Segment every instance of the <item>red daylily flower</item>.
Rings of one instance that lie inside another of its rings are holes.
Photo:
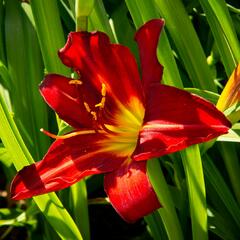
[[[104,186],[107,195],[111,203],[118,213],[128,222],[133,222],[159,208],[160,204],[146,174],[146,160],[183,149],[190,145],[207,141],[227,132],[231,124],[215,106],[203,99],[180,89],[160,84],[163,70],[157,59],[156,50],[159,36],[164,23],[162,19],[156,19],[148,22],[137,31],[135,38],[139,48],[141,64],[142,78],[141,80],[135,59],[127,47],[117,44],[111,44],[107,35],[101,32],[74,32],[70,33],[65,47],[59,51],[59,57],[65,65],[74,69],[79,75],[79,79],[72,79],[54,74],[47,75],[40,87],[40,91],[46,102],[58,113],[61,118],[77,130],[63,136],[59,136],[49,149],[43,160],[22,169],[13,180],[11,188],[12,198],[17,200],[66,188],[88,175],[105,173]]]

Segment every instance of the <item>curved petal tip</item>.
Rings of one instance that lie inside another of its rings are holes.
[[[133,161],[129,166],[125,165],[113,172],[106,174],[104,180],[104,187],[106,194],[107,194],[112,205],[118,213],[126,222],[133,223],[139,219],[149,214],[157,209],[161,206],[153,189],[146,173],[146,162],[137,162]]]

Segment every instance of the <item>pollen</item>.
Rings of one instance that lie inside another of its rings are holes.
[[[84,83],[80,80],[74,79],[72,80],[71,81],[70,79],[69,84],[81,85]]]

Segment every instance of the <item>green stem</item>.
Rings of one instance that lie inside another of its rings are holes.
[[[94,0],[87,0],[89,1],[83,0],[76,0],[75,3],[75,9],[76,27],[76,31],[87,31],[88,29],[88,17],[92,11],[94,6]]]
[[[86,16],[77,16],[76,14],[76,31],[87,31],[88,27],[88,20]]]

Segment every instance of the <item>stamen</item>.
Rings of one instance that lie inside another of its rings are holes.
[[[103,82],[102,84],[101,94],[104,98],[106,95],[106,86]]]
[[[82,81],[75,79],[71,80],[70,79],[69,84],[83,85],[82,84],[84,83]]]
[[[44,133],[46,135],[54,139],[66,139],[76,136],[81,135],[94,134],[97,132],[94,130],[87,130],[72,132],[68,134],[60,136],[53,134],[47,131],[42,128],[39,130]]]
[[[102,95],[101,102],[95,105],[95,107],[97,107],[104,108],[106,99],[106,86],[103,82],[102,84],[101,95]]]
[[[97,107],[104,108],[106,99],[105,97],[102,97],[101,102],[95,105],[95,107]]]
[[[84,105],[88,113],[89,112],[90,114],[91,110],[88,103],[86,102],[84,102]]]
[[[95,111],[90,111],[90,113],[93,117],[94,120],[97,121],[97,115]]]
[[[88,103],[86,102],[84,102],[84,106],[85,106],[87,112],[88,112],[92,115],[94,120],[97,121],[97,115],[95,111],[92,111]]]

